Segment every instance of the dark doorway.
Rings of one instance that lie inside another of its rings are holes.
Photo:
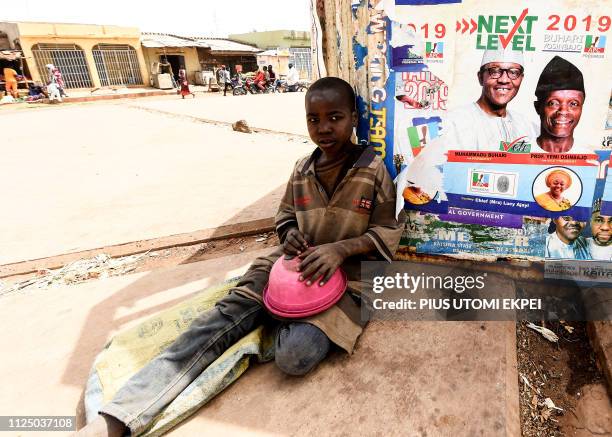
[[[159,60],[163,63],[165,59],[171,66],[174,79],[178,82],[178,73],[181,68],[185,68],[185,59],[183,55],[161,55]]]

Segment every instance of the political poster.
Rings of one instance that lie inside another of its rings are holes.
[[[490,255],[547,258],[547,241],[562,220],[586,224],[579,229],[572,224],[572,233],[587,239],[591,232],[588,226],[596,208],[602,208],[606,201],[595,202],[597,181],[609,162],[597,152],[611,147],[612,142],[606,142],[612,83],[609,41],[612,20],[606,6],[598,1],[516,2],[472,0],[444,1],[383,0],[371,2],[369,34],[370,113],[368,139],[381,152],[398,188],[398,209],[408,209],[411,219],[405,242],[419,253]],[[574,249],[564,251],[569,257],[589,259],[588,250],[577,255]],[[563,237],[561,243],[574,248],[574,241]]]
[[[573,267],[580,267],[589,271],[589,269],[601,270],[599,267],[596,269],[590,265],[595,262],[612,261],[612,215],[606,215],[602,209],[602,199],[608,175],[608,163],[610,159],[610,150],[596,152],[600,165],[598,169],[596,178],[593,184],[594,188],[591,208],[588,216],[584,217],[576,214],[563,213],[550,220],[545,246],[544,256],[546,260],[580,260],[582,265]],[[565,279],[572,278],[573,270],[571,270]],[[560,265],[565,269],[568,265]]]
[[[565,154],[514,154],[502,152],[450,151],[444,169],[444,190],[447,194],[448,203],[456,207],[529,216],[556,217],[562,215],[570,215],[581,220],[587,220],[590,216],[599,164],[596,154],[583,155]],[[494,225],[505,226],[505,222],[501,221]]]
[[[605,179],[605,183],[602,195],[601,212],[607,215],[612,215],[612,172],[609,172],[607,178]]]

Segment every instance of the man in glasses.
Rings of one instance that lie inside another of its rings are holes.
[[[550,259],[567,259],[590,260],[592,257],[585,238],[580,235],[586,223],[578,221],[570,216],[561,216],[552,220],[549,229],[550,234],[546,239],[545,258]]]
[[[590,224],[592,237],[586,239],[592,257],[596,260],[612,261],[612,216],[604,216],[600,214],[601,206],[601,200],[597,200],[593,205],[591,220]]]
[[[527,139],[536,137],[537,127],[525,117],[508,109],[507,106],[518,93],[524,76],[524,64],[522,52],[508,49],[502,50],[488,50],[484,52],[477,78],[482,88],[481,94],[476,102],[450,111],[443,121],[443,132],[445,147],[450,150],[474,150],[500,151],[512,147],[526,147],[527,141],[521,142],[521,138]]]

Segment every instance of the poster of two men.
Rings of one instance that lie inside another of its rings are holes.
[[[444,177],[449,152],[461,151],[467,157],[463,177],[453,173],[452,185],[463,185],[461,195],[468,194],[475,175],[480,177],[480,185],[470,192],[493,204],[531,204],[524,211],[501,209],[498,227],[476,220],[464,226],[489,227],[491,235],[510,222],[516,234],[532,236],[539,257],[560,259],[611,260],[610,217],[601,213],[601,190],[596,190],[597,180],[605,177],[608,160],[600,152],[605,135],[612,79],[607,43],[610,25],[606,10],[595,2],[556,2],[554,12],[544,3],[515,5],[504,2],[466,0],[455,4],[454,8],[402,6],[388,0],[385,10],[391,21],[388,59],[393,97],[387,104],[394,128],[392,147],[386,145],[393,157],[392,171],[398,175],[398,203],[408,210],[416,228],[426,218],[429,223],[442,204],[447,208],[466,208],[465,204],[453,204],[452,191]],[[458,253],[462,250],[445,241],[443,253]],[[495,166],[478,166],[494,156]],[[457,16],[472,24],[465,28]],[[516,215],[522,218],[523,226],[517,226]],[[430,240],[438,237],[433,233],[423,237]],[[534,164],[544,170],[533,173]]]

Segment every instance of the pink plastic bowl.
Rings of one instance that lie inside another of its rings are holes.
[[[296,257],[288,261],[283,255],[274,263],[269,276],[269,281],[264,290],[263,296],[264,304],[271,313],[286,318],[304,318],[320,313],[334,305],[342,296],[347,286],[346,275],[339,267],[327,283],[321,287],[318,282],[307,287],[306,281],[298,281],[300,274],[297,270],[301,260]]]

